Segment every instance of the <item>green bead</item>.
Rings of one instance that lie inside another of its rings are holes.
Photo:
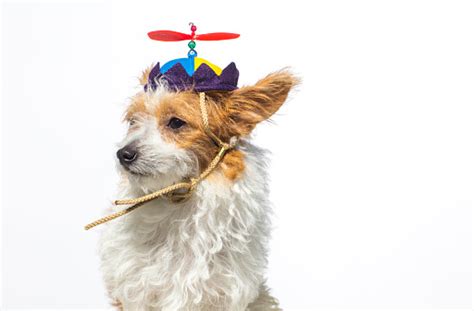
[[[195,41],[191,41],[188,43],[188,47],[191,49],[193,49],[197,46],[196,45]]]

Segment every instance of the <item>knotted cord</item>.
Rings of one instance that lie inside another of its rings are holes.
[[[147,195],[142,196],[134,199],[115,200],[114,205],[131,205],[131,206],[121,211],[109,215],[99,219],[85,226],[85,230],[88,230],[94,227],[127,214],[142,206],[146,203],[159,197],[165,196],[166,197],[173,202],[181,202],[190,197],[197,184],[209,176],[212,171],[216,168],[229,149],[233,149],[236,145],[239,138],[233,136],[228,143],[224,142],[212,132],[209,126],[208,114],[206,104],[206,97],[205,93],[201,92],[199,94],[201,115],[205,132],[220,148],[219,152],[216,155],[205,170],[198,176],[194,178],[191,178],[189,182],[182,182],[174,184]],[[185,189],[187,192],[176,192],[181,189]]]

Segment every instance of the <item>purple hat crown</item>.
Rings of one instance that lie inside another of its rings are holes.
[[[159,63],[152,68],[148,78],[148,82],[145,86],[145,92],[149,89],[155,90],[159,84],[163,82],[170,89],[176,91],[193,90],[197,92],[214,91],[231,91],[237,89],[238,80],[239,76],[239,72],[234,62],[232,62],[226,67],[222,71],[219,76],[207,63],[201,63],[195,71],[190,74],[188,69],[187,71],[185,67],[186,65],[181,62],[177,62],[165,70],[166,64],[161,69]]]

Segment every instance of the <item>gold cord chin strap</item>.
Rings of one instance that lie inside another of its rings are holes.
[[[180,202],[190,197],[197,184],[209,176],[212,171],[216,168],[228,150],[233,149],[236,145],[238,141],[238,137],[232,137],[229,143],[224,142],[217,137],[210,129],[209,124],[205,98],[205,93],[201,92],[199,93],[200,101],[200,107],[203,124],[207,135],[220,147],[220,150],[204,171],[198,176],[194,178],[191,178],[189,182],[182,182],[174,184],[152,193],[138,198],[132,199],[117,200],[113,203],[116,205],[133,205],[123,210],[112,214],[99,219],[85,226],[85,230],[88,230],[94,227],[129,213],[133,211],[148,202],[162,196],[165,196],[173,202]],[[176,190],[185,190],[185,192],[179,191]]]

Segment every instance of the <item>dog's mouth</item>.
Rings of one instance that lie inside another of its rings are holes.
[[[136,168],[135,166],[131,165],[122,165],[121,163],[120,167],[127,173],[133,176],[140,177],[149,177],[153,176],[153,174],[149,172],[144,171]]]

